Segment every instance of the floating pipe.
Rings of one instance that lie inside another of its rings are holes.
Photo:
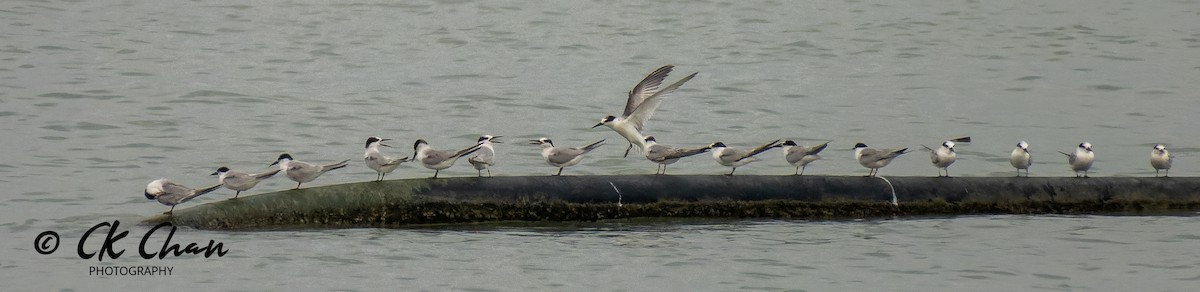
[[[620,175],[616,176],[540,176],[428,178],[351,183],[273,192],[219,201],[173,211],[173,216],[159,215],[146,219],[145,223],[171,222],[176,225],[205,229],[400,227],[412,224],[460,223],[494,221],[588,221],[648,217],[706,217],[823,219],[901,216],[978,214],[1027,214],[1164,213],[1200,210],[1200,178],[1106,177],[1079,178],[1071,177],[890,177],[886,179],[852,176],[820,176]]]

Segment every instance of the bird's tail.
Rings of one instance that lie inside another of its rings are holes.
[[[893,151],[891,156],[895,157],[900,155],[908,153],[908,151],[907,153],[908,148],[903,148],[895,151]]]
[[[586,153],[591,151],[601,146],[602,146],[605,141],[604,139],[597,141],[590,144],[581,148]]]

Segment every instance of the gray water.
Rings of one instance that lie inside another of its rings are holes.
[[[970,134],[976,142],[959,146],[960,159],[950,170],[958,176],[1012,176],[1006,157],[1018,140],[1029,141],[1035,154],[1034,176],[1072,176],[1060,153],[1085,140],[1096,145],[1095,176],[1151,176],[1148,155],[1153,144],[1164,143],[1177,157],[1173,176],[1195,176],[1200,83],[1200,6],[1194,1],[827,1],[683,1],[630,4],[615,1],[520,3],[481,1],[369,2],[302,1],[238,4],[222,1],[102,1],[7,1],[0,4],[0,178],[4,186],[0,227],[10,230],[0,260],[0,282],[20,290],[70,289],[85,290],[143,287],[231,290],[278,290],[291,285],[318,289],[491,290],[932,290],[1190,290],[1199,278],[1196,217],[1082,217],[1010,216],[844,222],[744,221],[633,223],[526,227],[245,232],[178,231],[178,242],[222,241],[232,251],[226,257],[141,260],[133,242],[148,230],[131,224],[167,208],[141,196],[146,182],[163,176],[193,187],[216,183],[210,173],[221,166],[248,171],[263,170],[282,151],[312,163],[354,159],[353,166],[323,176],[311,186],[370,180],[375,174],[359,162],[367,135],[397,139],[393,155],[410,155],[409,142],[422,137],[437,148],[464,148],[482,134],[503,135],[495,175],[540,175],[554,172],[524,140],[550,136],[558,145],[581,145],[603,138],[611,142],[565,174],[650,174],[654,165],[639,158],[622,158],[622,138],[604,128],[589,128],[605,115],[620,113],[627,89],[663,63],[677,65],[670,82],[695,71],[701,73],[663,104],[647,128],[664,144],[687,146],[721,141],[740,148],[788,137],[805,144],[834,141],[807,174],[862,175],[867,171],[851,159],[854,142],[885,148],[936,145],[949,138]],[[81,260],[72,249],[87,228],[114,219],[132,234],[120,244],[129,251],[118,260]],[[176,274],[168,277],[88,276],[90,265],[174,265]],[[893,162],[880,175],[936,175],[925,154],[917,151]],[[774,152],[737,172],[746,175],[781,175],[794,171]],[[671,174],[715,174],[729,171],[704,156],[671,165]],[[38,255],[29,243],[45,229],[63,234],[62,247],[52,255]],[[433,171],[406,164],[388,178],[427,177]],[[291,181],[273,178],[247,194],[291,188]],[[465,163],[443,172],[444,176],[475,175]],[[197,199],[192,205],[228,198],[233,192],[222,191]]]

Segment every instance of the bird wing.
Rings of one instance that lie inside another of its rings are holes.
[[[666,156],[672,151],[676,149],[670,147],[656,144],[646,147],[646,158],[653,161],[661,161],[666,160]]]
[[[492,165],[494,162],[494,151],[478,151],[476,155],[470,157],[468,161],[475,163],[485,164]]]
[[[622,116],[628,116],[641,104],[649,97],[657,93],[662,82],[673,69],[673,65],[666,65],[654,71],[647,76],[632,89],[629,93],[628,99]]]
[[[815,155],[827,148],[828,144],[833,141],[829,141],[818,145],[817,145],[811,148],[808,148],[806,152],[807,152],[808,155]]]
[[[387,163],[382,164],[382,166],[388,166],[397,165],[409,161],[409,157],[405,156],[406,157],[394,158],[387,158]]]
[[[175,183],[171,181],[162,181],[162,188],[163,194],[186,194],[192,192],[194,190],[185,186]]]
[[[636,130],[640,132],[643,131],[646,123],[653,114],[657,107],[661,104],[665,97],[669,95],[689,80],[695,77],[699,73],[694,73],[666,87],[661,89],[653,95],[648,97],[634,109],[631,113],[626,116],[626,120],[632,122]]]
[[[739,161],[750,158],[766,151],[781,146],[777,144],[781,141],[777,139],[771,142],[757,147],[752,149],[744,155],[735,161]]]
[[[677,148],[672,148],[667,151],[660,161],[682,158],[690,156],[696,155],[707,152],[711,148],[705,147],[698,148],[687,149]]]
[[[330,164],[322,165],[321,168],[321,173],[326,172],[332,170],[339,169],[347,166],[349,161],[351,160],[347,159],[339,162]]]
[[[453,154],[450,158],[456,158],[471,154],[477,151],[481,148],[481,144],[476,144],[458,151]]]
[[[864,163],[869,163],[878,161],[886,158],[884,152],[876,149],[867,148],[861,151],[861,158]]]
[[[221,183],[216,185],[212,186],[201,189],[194,190],[194,192],[180,199],[176,204],[186,202],[194,198],[208,193],[214,191],[222,187]]]
[[[271,177],[275,175],[282,170],[276,169],[275,170],[267,172],[250,175],[252,177],[257,180],[259,180]]]
[[[553,148],[552,150],[546,158],[549,162],[556,164],[564,164],[581,155],[586,152],[582,149],[578,148],[571,147],[573,148]]]

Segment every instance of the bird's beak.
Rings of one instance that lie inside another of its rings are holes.
[[[219,172],[215,172],[211,174],[209,175],[218,175]]]
[[[386,144],[380,143],[379,145],[386,147],[393,148],[394,148],[393,146]]]
[[[596,124],[592,127],[590,128],[593,128],[603,125],[603,123],[598,123]]]
[[[541,141],[539,140],[529,140],[532,142],[529,144],[537,145],[541,144]]]
[[[269,165],[270,166],[274,166],[278,164],[279,162],[278,160]]]
[[[504,136],[495,136],[488,140],[494,143],[503,143],[500,141],[495,140]]]
[[[156,197],[151,194],[147,192],[144,193],[144,194],[147,199],[151,200],[156,199],[154,198]]]

